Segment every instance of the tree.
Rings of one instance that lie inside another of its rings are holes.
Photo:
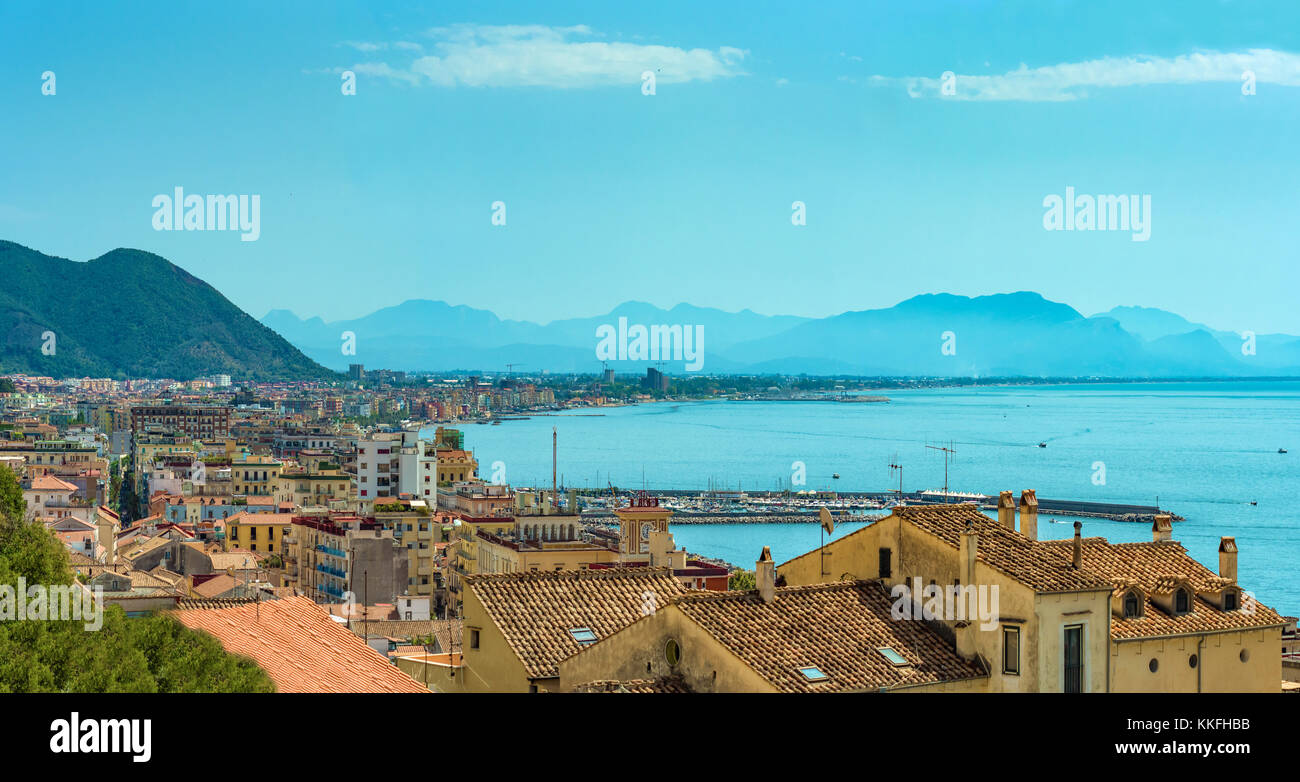
[[[729,575],[728,589],[736,591],[746,591],[756,589],[756,582],[755,573],[752,571],[737,569],[732,571]]]
[[[167,613],[129,619],[119,606],[105,607],[99,630],[90,630],[84,620],[33,620],[0,622],[0,692],[272,692],[275,687],[266,673],[250,660],[226,653],[218,641],[209,635],[190,630]],[[15,477],[8,469],[0,468],[0,583],[16,590],[21,576],[26,585],[66,585],[74,581],[64,545],[39,522],[24,519],[25,505]]]

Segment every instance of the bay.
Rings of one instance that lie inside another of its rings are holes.
[[[949,446],[956,451],[948,465],[948,485],[953,490],[995,494],[1000,490],[1035,489],[1040,498],[1156,504],[1187,518],[1175,524],[1174,535],[1199,561],[1217,572],[1219,536],[1235,536],[1239,549],[1239,577],[1243,587],[1286,615],[1300,614],[1300,588],[1290,576],[1300,567],[1295,491],[1300,473],[1300,381],[1199,382],[1026,385],[882,391],[889,403],[700,401],[659,403],[561,413],[491,426],[462,426],[485,479],[496,473],[514,485],[551,485],[551,429],[558,432],[558,469],[566,485],[580,487],[771,490],[788,487],[801,461],[806,469],[806,484],[793,488],[883,491],[898,488],[898,476],[888,464],[902,464],[905,491],[943,487],[944,454],[926,446]],[[673,525],[676,542],[693,552],[750,567],[765,544],[779,562],[818,547],[820,537],[816,525],[786,524]],[[1150,540],[1149,525],[1083,518],[1083,534],[1120,542]],[[1040,537],[1070,538],[1073,525],[1042,515]],[[848,523],[836,531],[836,538],[858,527]]]

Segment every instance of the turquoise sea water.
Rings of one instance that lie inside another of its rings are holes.
[[[493,462],[503,462],[506,481],[516,485],[550,485],[552,425],[559,431],[559,469],[567,485],[700,489],[713,485],[751,490],[777,489],[791,481],[793,461],[806,464],[806,489],[885,490],[898,487],[887,465],[901,462],[905,490],[943,487],[944,455],[925,445],[950,445],[957,451],[948,468],[952,490],[988,493],[1033,488],[1043,498],[1155,504],[1187,518],[1175,525],[1175,535],[1197,559],[1216,571],[1219,536],[1234,535],[1240,549],[1239,580],[1261,600],[1288,615],[1300,614],[1300,589],[1291,576],[1300,568],[1300,511],[1294,491],[1300,484],[1300,381],[1222,382],[1066,385],[888,391],[888,404],[848,404],[821,402],[706,402],[666,403],[602,410],[603,417],[567,413],[492,426],[466,426],[466,444],[476,452],[482,476],[492,478]],[[675,525],[675,539],[690,551],[749,566],[766,544],[779,562],[816,547],[820,537],[816,525]],[[1084,518],[1084,536],[1103,536],[1115,542],[1151,539],[1148,525]],[[1065,538],[1073,534],[1071,523],[1053,524],[1043,515],[1040,536]],[[847,523],[836,530],[836,538],[861,526]]]

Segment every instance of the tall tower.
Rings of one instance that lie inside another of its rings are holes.
[[[660,506],[658,498],[650,496],[644,492],[640,492],[631,499],[629,506],[617,508],[613,511],[620,521],[619,561],[627,563],[648,563],[650,559],[650,547],[651,533],[656,532],[667,533],[672,510]]]

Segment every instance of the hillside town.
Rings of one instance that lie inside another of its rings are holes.
[[[863,528],[782,564],[758,550],[751,570],[689,554],[672,537],[673,502],[643,491],[592,497],[558,486],[513,486],[484,480],[463,425],[496,413],[556,405],[554,395],[529,384],[480,383],[478,377],[428,388],[405,388],[365,379],[360,370],[350,383],[233,385],[223,376],[189,383],[9,377],[0,398],[0,465],[17,476],[29,518],[63,543],[79,584],[131,618],[166,612],[264,668],[279,692],[1023,692],[1276,691],[1300,688],[1294,618],[1279,616],[1237,582],[1237,542],[1222,537],[1217,572],[1198,563],[1173,539],[1170,516],[1155,516],[1151,542],[1116,544],[1075,531],[1074,540],[1040,541],[1036,492],[1001,492],[993,518],[970,504],[898,503]],[[947,614],[931,598],[964,585],[980,592],[969,613]],[[994,614],[983,612],[986,589],[995,591]]]

